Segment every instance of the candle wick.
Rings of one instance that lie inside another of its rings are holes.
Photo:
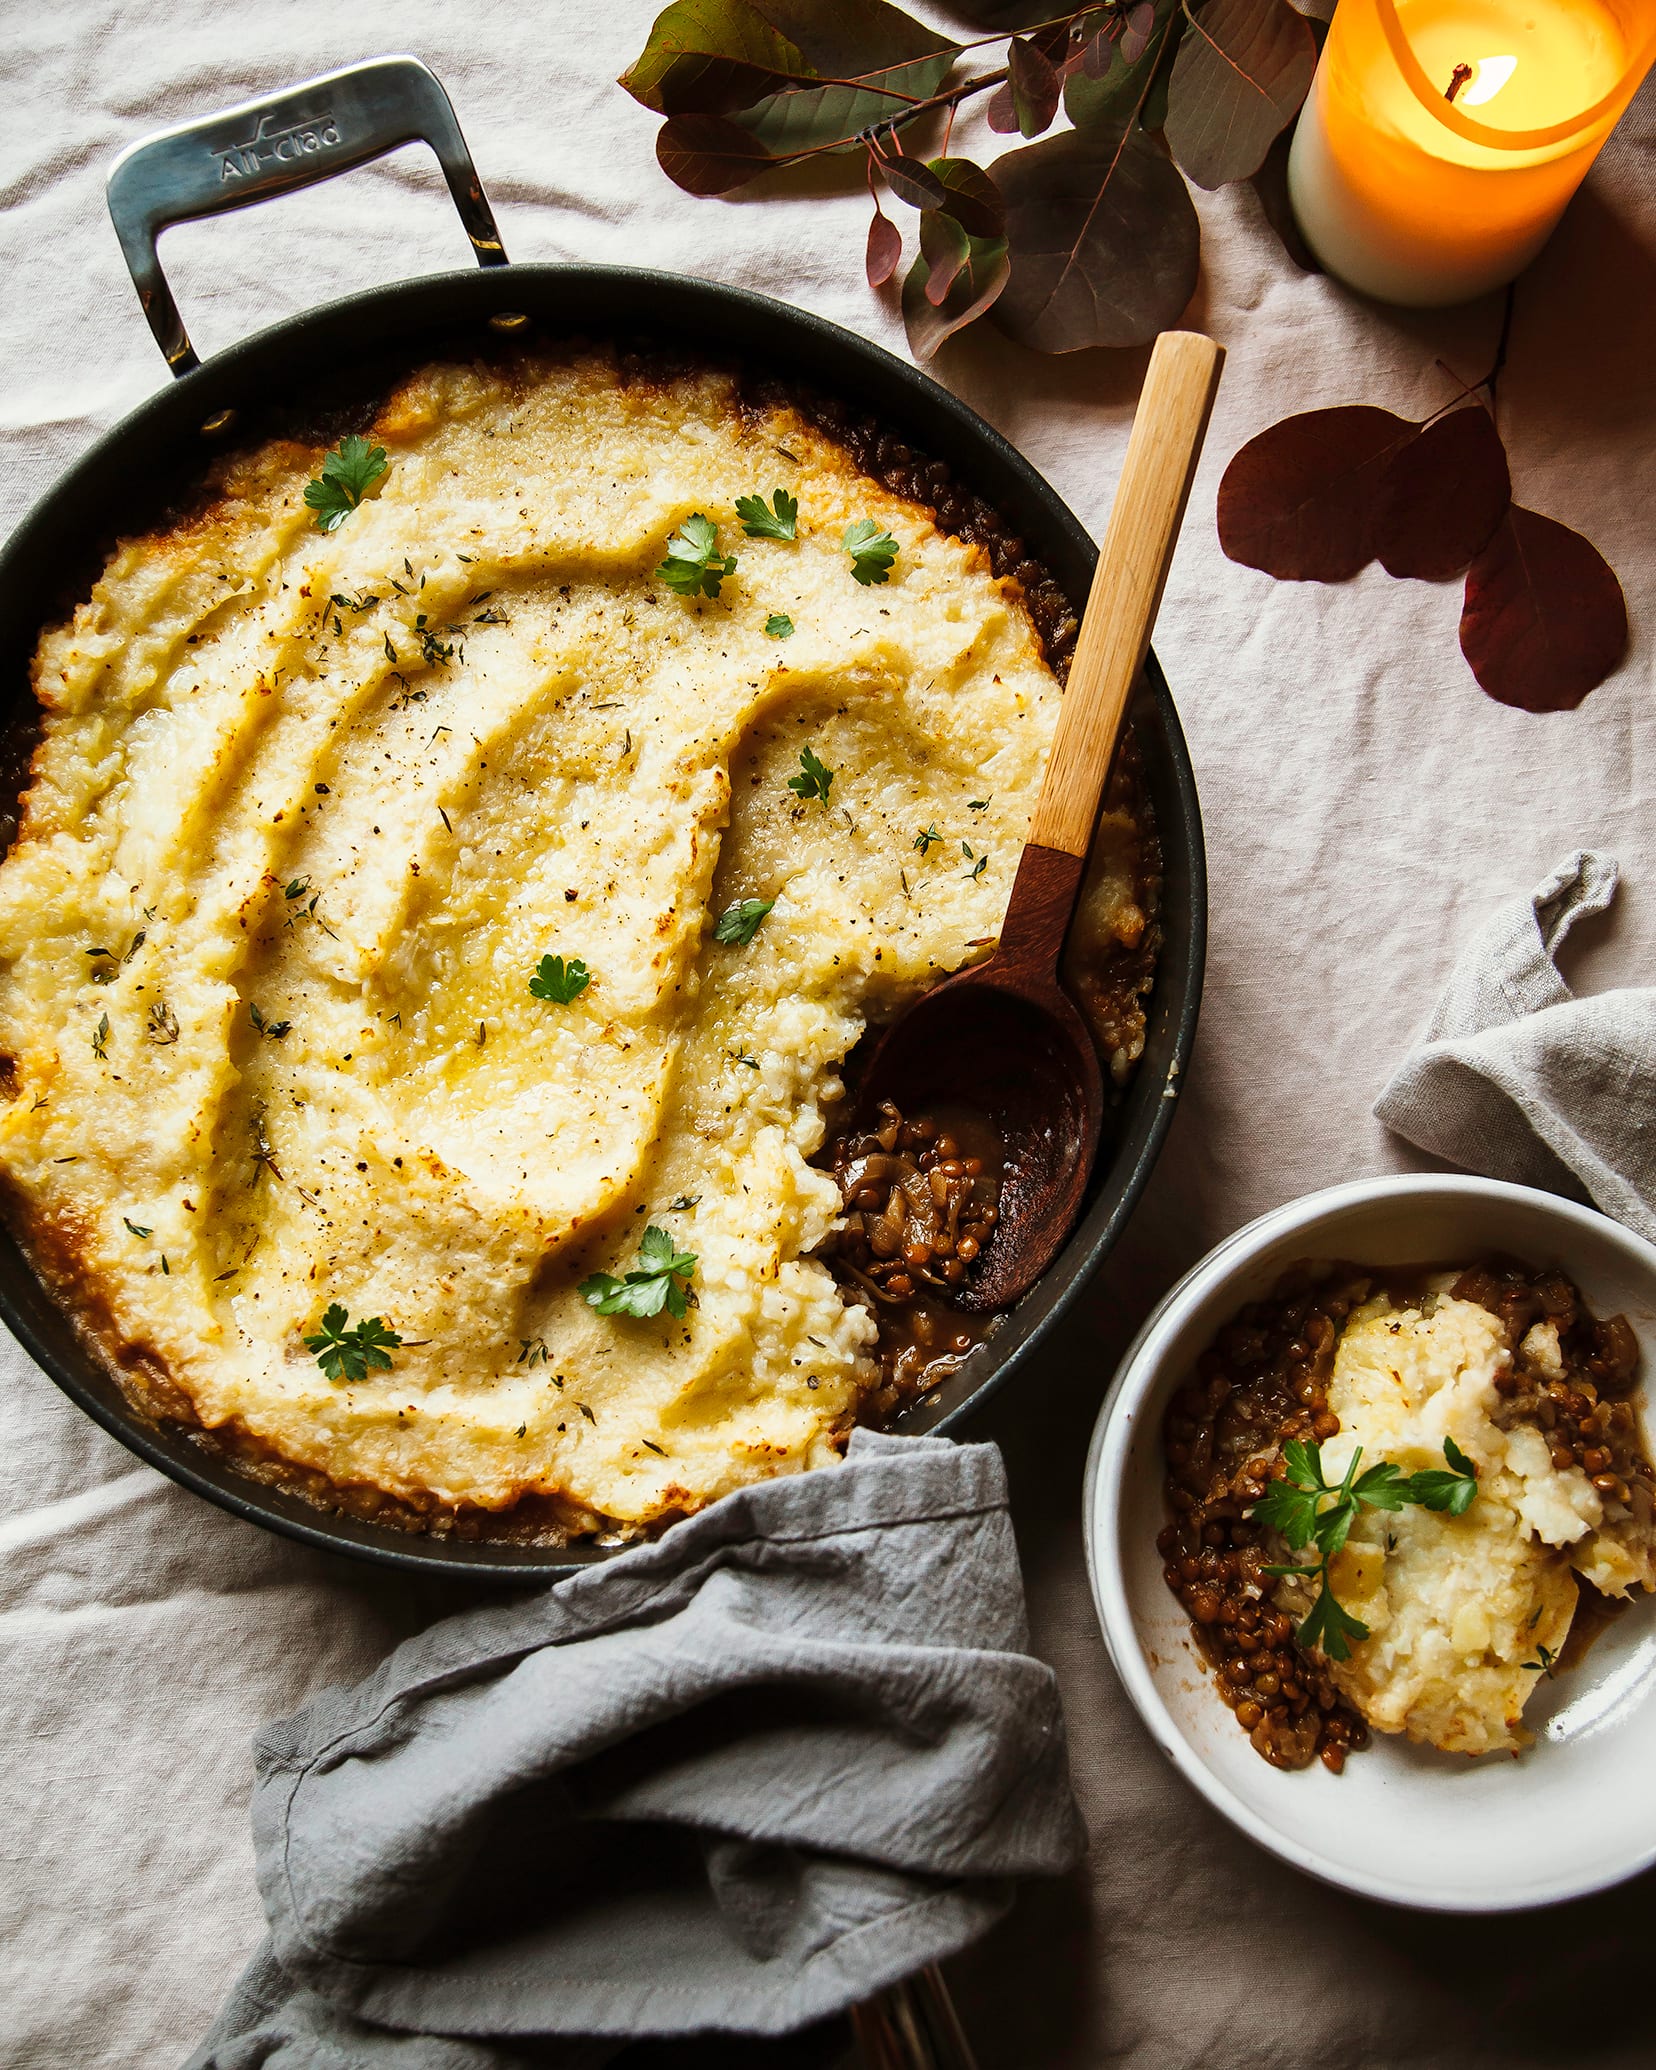
[[[1450,81],[1445,93],[1446,101],[1453,103],[1458,93],[1474,77],[1474,66],[1464,63],[1457,63],[1454,67]]]

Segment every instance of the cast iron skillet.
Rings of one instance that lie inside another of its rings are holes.
[[[748,357],[837,396],[952,470],[1006,518],[1081,610],[1097,553],[1083,526],[1020,454],[962,403],[911,366],[841,328],[768,298],[691,278],[617,266],[509,265],[444,89],[413,57],[370,61],[138,143],[110,173],[110,208],[148,319],[177,379],[99,441],[30,514],[0,555],[0,720],[23,726],[33,712],[27,665],[42,625],[66,614],[95,577],[112,537],[155,521],[169,494],[200,477],[223,444],[256,439],[275,410],[338,391],[341,371],[368,383],[379,366],[485,347],[516,328],[680,342],[711,354]],[[309,183],[421,138],[436,152],[481,269],[411,280],[335,301],[198,363],[156,259],[160,229]],[[1159,1154],[1195,1031],[1205,951],[1206,885],[1198,797],[1172,698],[1151,654],[1131,706],[1165,857],[1162,947],[1143,1058],[1100,1158],[1084,1218],[1055,1264],[989,1342],[902,1419],[905,1432],[951,1430],[1032,1355],[1116,1240]],[[561,1550],[415,1536],[329,1512],[249,1479],[184,1434],[142,1418],[84,1347],[9,1235],[0,1230],[0,1318],[69,1397],[136,1454],[226,1510],[306,1543],[408,1569],[520,1582],[608,1557],[616,1547],[587,1543]],[[0,780],[0,810],[14,811],[24,773]]]

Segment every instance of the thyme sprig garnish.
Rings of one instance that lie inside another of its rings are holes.
[[[1458,1516],[1465,1513],[1477,1493],[1476,1468],[1452,1438],[1444,1438],[1447,1469],[1426,1469],[1407,1476],[1392,1462],[1381,1462],[1358,1474],[1363,1448],[1356,1447],[1339,1486],[1330,1485],[1324,1477],[1320,1445],[1292,1439],[1283,1447],[1285,1473],[1248,1512],[1251,1518],[1280,1532],[1293,1552],[1315,1545],[1316,1562],[1267,1566],[1263,1571],[1273,1576],[1299,1576],[1319,1584],[1318,1594],[1295,1636],[1302,1648],[1319,1645],[1330,1660],[1348,1660],[1351,1644],[1368,1638],[1369,1628],[1337,1602],[1330,1579],[1330,1563],[1344,1546],[1362,1507],[1394,1512],[1412,1504]]]

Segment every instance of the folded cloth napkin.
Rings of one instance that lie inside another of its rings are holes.
[[[253,1831],[270,1935],[193,2059],[198,2070],[489,2070],[530,2063],[568,2070],[605,2061],[622,2038],[713,2029],[775,2035],[832,2012],[973,1940],[1008,1906],[1010,1877],[1065,1870],[1083,1850],[1053,1672],[1030,1656],[1002,1464],[994,1447],[857,1432],[840,1467],[774,1480],[731,1495],[649,1543],[527,1598],[460,1614],[406,1643],[356,1688],[327,1690],[257,1739]]]
[[[1487,923],[1458,962],[1422,1041],[1386,1085],[1373,1111],[1386,1126],[1427,1151],[1488,1175],[1589,1198],[1603,1211],[1656,1241],[1656,988],[1623,989],[1584,999],[1572,995],[1553,957],[1578,918],[1606,910],[1617,892],[1618,867],[1609,857],[1578,851],[1524,899],[1511,901]]]

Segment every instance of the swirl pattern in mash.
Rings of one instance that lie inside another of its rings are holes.
[[[629,381],[595,352],[489,368],[436,365],[408,382],[378,417],[389,470],[336,533],[319,533],[302,498],[320,449],[278,442],[232,464],[206,514],[118,548],[86,605],[40,643],[35,682],[46,719],[18,841],[0,872],[0,1046],[9,1060],[0,1162],[30,1248],[138,1397],[340,1489],[374,1490],[423,1510],[553,1500],[574,1528],[646,1521],[833,1455],[872,1376],[870,1319],[809,1255],[840,1207],[833,1180],[810,1166],[839,1066],[871,1015],[886,1015],[998,931],[1059,697],[1016,587],[787,408],[753,408],[717,373]],[[576,1292],[593,1271],[626,1272],[651,1222],[699,1260],[684,1320],[598,1316]],[[739,566],[716,600],[676,597],[653,576],[673,529],[694,511],[714,517]],[[330,1302],[401,1333],[391,1370],[330,1382],[303,1341]],[[742,539],[733,498],[784,486],[800,500],[797,541]],[[887,586],[858,586],[841,535],[871,516],[901,548]],[[584,959],[593,982],[567,1006],[533,998],[526,982],[546,953]],[[712,916],[743,897],[776,902],[748,947],[716,943]],[[787,789],[805,744],[835,773],[829,805]]]

